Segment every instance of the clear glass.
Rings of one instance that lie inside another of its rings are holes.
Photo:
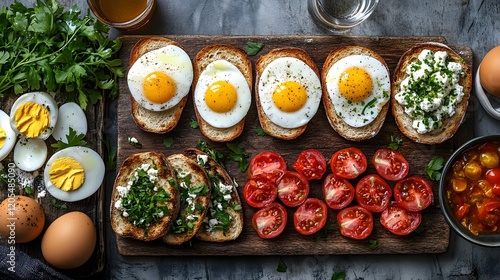
[[[308,0],[308,8],[311,15],[320,23],[329,29],[340,30],[346,30],[359,24],[369,17],[373,12],[378,4],[379,0]]]
[[[133,9],[123,6],[124,0],[86,0],[92,12],[97,19],[110,26],[115,28],[127,31],[137,29],[145,25],[151,18],[156,5],[155,0],[146,0],[144,5],[141,6],[139,11],[137,6]],[[133,1],[128,3],[134,3]],[[128,1],[132,0],[125,0]]]

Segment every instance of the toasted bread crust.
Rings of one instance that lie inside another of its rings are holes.
[[[252,64],[247,54],[241,49],[237,47],[229,45],[212,45],[204,48],[198,52],[194,59],[194,76],[193,85],[197,84],[200,75],[209,64],[217,60],[223,59],[235,65],[245,77],[251,92],[252,90]],[[195,104],[194,108],[201,132],[209,139],[216,142],[225,142],[233,140],[241,134],[244,128],[245,118],[235,125],[228,128],[217,128],[212,126],[201,117]],[[194,96],[195,85],[192,90],[193,96]]]
[[[328,93],[326,79],[327,74],[330,69],[336,62],[345,57],[352,55],[366,55],[376,59],[382,63],[389,73],[388,67],[384,59],[377,53],[367,48],[359,46],[344,46],[331,51],[328,55],[324,63],[321,74],[322,92],[322,99],[326,114],[329,122],[332,127],[339,135],[348,140],[355,141],[361,141],[369,139],[378,134],[385,121],[388,110],[389,110],[390,102],[388,102],[384,105],[376,118],[368,125],[361,127],[353,127],[346,123],[337,113],[330,97]]]
[[[170,185],[170,180],[175,180],[174,170],[167,161],[166,157],[162,153],[155,151],[151,151],[143,153],[133,154],[126,159],[119,170],[113,187],[110,212],[112,229],[120,236],[133,238],[138,240],[149,241],[159,238],[166,233],[172,220],[176,217],[179,210],[179,196],[178,191],[174,186]],[[148,236],[146,237],[144,233],[144,229],[135,226],[129,222],[127,218],[123,217],[122,212],[115,207],[115,203],[120,197],[116,187],[121,186],[126,186],[133,175],[136,169],[141,167],[145,163],[151,164],[156,166],[158,170],[158,175],[159,181],[156,187],[161,187],[169,193],[171,197],[169,201],[166,205],[170,211],[169,215],[165,215],[162,219],[160,223],[150,225],[148,228]]]
[[[429,42],[416,45],[403,54],[398,63],[394,72],[391,90],[391,99],[392,113],[396,121],[397,126],[404,135],[415,142],[425,144],[439,144],[451,138],[456,132],[463,121],[467,110],[472,84],[472,73],[470,68],[459,55],[446,45],[439,43]],[[404,107],[399,104],[394,96],[399,92],[400,83],[407,77],[405,70],[410,64],[418,59],[418,55],[426,49],[436,52],[439,51],[446,51],[449,57],[455,62],[460,63],[465,74],[463,78],[460,79],[459,84],[463,86],[464,97],[459,105],[456,108],[455,114],[450,118],[443,120],[442,127],[427,133],[423,134],[418,133],[412,126],[413,119],[404,112]]]
[[[310,56],[301,48],[285,47],[271,50],[270,52],[262,56],[256,61],[255,68],[256,72],[255,89],[255,97],[259,121],[261,126],[266,133],[271,136],[279,139],[288,140],[294,139],[301,135],[306,130],[307,124],[297,128],[284,128],[273,123],[266,115],[261,105],[259,97],[259,86],[258,86],[260,78],[265,68],[275,59],[283,57],[292,57],[304,61],[316,74],[319,78],[319,71],[317,66]]]
[[[177,105],[165,111],[152,111],[144,108],[139,105],[131,95],[131,111],[134,120],[139,127],[145,131],[159,134],[163,134],[171,131],[177,124],[185,107],[188,98],[187,94]],[[174,45],[181,48],[183,47],[178,42],[162,37],[148,37],[140,40],[135,44],[131,51],[130,58],[130,67],[136,62],[139,57],[150,51],[164,47],[168,45]]]

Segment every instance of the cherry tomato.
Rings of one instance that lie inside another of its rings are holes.
[[[491,227],[496,225],[495,224],[499,221],[500,215],[500,200],[496,199],[486,199],[481,202],[482,203],[477,203],[476,205],[478,209],[478,217],[481,222],[486,225]]]
[[[296,161],[294,162],[293,167],[308,180],[321,179],[326,171],[326,167],[327,165],[326,160],[322,153],[315,149],[308,149],[310,150],[305,150],[300,153]]]
[[[249,180],[245,186],[243,192],[245,201],[252,207],[257,208],[261,208],[266,206],[274,202],[277,196],[277,186],[273,183],[269,181],[268,182],[264,182],[253,180]]]
[[[375,174],[370,174],[360,179],[360,181],[356,185],[355,193],[358,204],[363,207],[370,211],[378,213],[383,211],[389,205],[392,194],[392,190],[388,184],[384,179],[379,176]]]
[[[248,173],[249,179],[256,179],[265,181],[269,180],[273,182],[277,182],[285,172],[287,170],[286,161],[278,154],[274,152],[269,151],[265,151],[260,153],[253,157],[249,165]]]
[[[372,213],[368,210],[360,206],[356,205],[341,210],[337,215],[337,222],[340,228],[340,232],[343,236],[359,240],[367,238],[371,233],[373,229],[373,218]]]
[[[277,190],[279,199],[283,202],[286,206],[293,207],[297,206],[303,203],[306,199],[309,193],[310,189],[309,183],[306,178],[297,172],[291,171],[286,171],[278,183]]]
[[[253,227],[257,233],[261,238],[266,239],[274,238],[280,235],[283,231],[286,225],[287,221],[287,213],[285,207],[279,203],[275,202],[266,207],[259,210],[253,215],[252,222]]]
[[[433,192],[431,187],[429,183],[424,179],[418,176],[412,176],[405,179],[398,181],[394,187],[394,197],[398,205],[410,211],[419,211],[424,209],[428,207],[433,201]]]
[[[493,168],[486,171],[486,180],[491,184],[500,184],[500,168],[496,167],[498,168]]]
[[[380,217],[380,221],[384,228],[385,228],[392,233],[398,235],[407,235],[414,231],[421,223],[422,216],[420,212],[415,212],[409,211],[399,206],[393,202],[382,212]]]
[[[353,179],[357,177],[365,171],[367,167],[367,159],[363,152],[357,148],[351,147],[349,148],[345,148],[338,151],[333,154],[330,161],[330,166],[333,173],[337,178]]]
[[[387,148],[379,148],[375,153],[373,157],[372,162],[378,174],[385,179],[391,181],[396,181],[402,179],[408,175],[409,169],[409,163],[400,152]]]
[[[328,174],[323,182],[322,187],[324,198],[326,202],[329,207],[335,210],[343,209],[344,208],[351,203],[354,198],[354,188],[350,182],[345,179],[337,178],[332,174]]]
[[[297,232],[303,235],[310,235],[315,233],[319,231],[326,223],[328,210],[326,204],[322,201],[316,198],[307,198],[305,202],[298,207],[294,214],[294,226]]]

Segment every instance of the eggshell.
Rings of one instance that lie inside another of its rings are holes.
[[[30,242],[39,236],[43,229],[45,224],[45,214],[43,209],[40,204],[30,197],[18,195],[4,199],[0,205],[0,221],[2,221],[2,225],[0,228],[0,235],[7,238],[9,244]]]
[[[51,265],[57,268],[64,269],[72,269],[81,266],[91,257],[96,245],[96,231],[93,221],[84,213],[76,211],[64,214],[55,220],[47,229],[42,239],[41,247],[42,253],[46,261]]]
[[[480,82],[483,88],[490,94],[495,96],[500,97],[500,46],[497,46],[489,51],[484,57],[480,65],[479,72]]]

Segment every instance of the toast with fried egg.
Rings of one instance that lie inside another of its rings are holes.
[[[426,144],[438,144],[443,142],[452,137],[456,132],[463,121],[466,114],[472,83],[472,75],[470,67],[465,62],[462,57],[445,44],[432,42],[416,44],[402,55],[394,71],[391,92],[391,103],[392,113],[401,132],[414,142]],[[396,100],[396,96],[401,90],[401,85],[405,79],[409,76],[407,69],[412,63],[418,60],[419,56],[425,49],[436,53],[441,51],[447,54],[447,63],[451,62],[456,63],[455,66],[460,65],[462,70],[462,74],[458,80],[458,85],[462,87],[463,93],[463,97],[455,106],[453,115],[444,118],[438,123],[438,127],[428,132],[420,133],[413,126],[414,121],[412,117],[405,112],[405,107]]]

